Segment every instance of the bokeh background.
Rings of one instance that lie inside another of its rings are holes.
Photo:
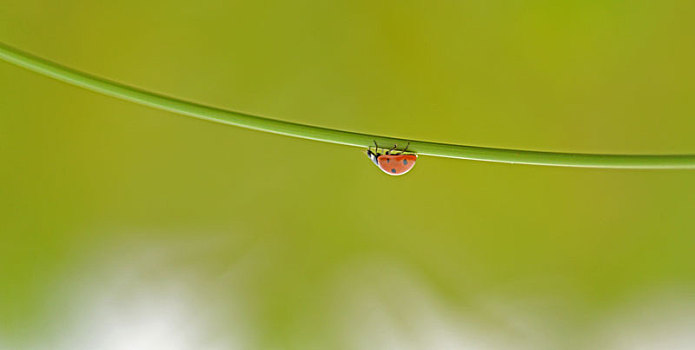
[[[187,118],[88,92],[0,62],[0,349],[693,349],[695,340],[695,172],[688,170],[600,170],[511,165],[422,157],[411,174],[397,178],[382,174],[359,149],[255,132]],[[0,6],[0,41],[74,68],[139,87],[206,104],[291,121],[362,132],[442,142],[551,151],[614,153],[695,153],[695,2],[683,0],[637,1],[452,1],[163,1],[3,0]]]

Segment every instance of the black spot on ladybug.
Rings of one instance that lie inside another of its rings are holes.
[[[392,173],[396,173],[396,169],[394,168],[392,168],[391,171]]]
[[[387,163],[390,163],[390,159],[386,158],[388,159],[386,159]]]
[[[408,163],[408,162],[405,158],[403,161],[404,166],[405,165],[409,164]]]

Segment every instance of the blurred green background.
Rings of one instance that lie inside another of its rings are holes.
[[[187,118],[88,92],[0,62],[0,349],[685,349],[695,346],[695,173],[688,170],[599,170],[510,165],[421,157],[412,173],[397,178],[384,175],[358,149],[255,132]],[[649,1],[227,1],[88,1],[4,0],[0,6],[0,41],[74,68],[139,87],[214,106],[303,123],[376,134],[453,143],[552,151],[611,153],[695,153],[695,2],[683,0]]]

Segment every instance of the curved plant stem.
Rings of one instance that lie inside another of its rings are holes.
[[[557,166],[609,168],[695,168],[695,155],[625,155],[561,153],[479,147],[402,139],[338,130],[271,119],[207,106],[174,98],[135,88],[80,72],[37,57],[0,43],[0,59],[27,69],[64,82],[107,95],[164,110],[201,119],[272,133],[326,142],[366,148],[376,142],[384,146],[397,145],[402,148],[409,142],[409,150],[423,155],[496,162]]]

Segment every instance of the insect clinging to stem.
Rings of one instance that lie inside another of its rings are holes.
[[[367,155],[381,170],[390,175],[395,176],[402,175],[410,171],[414,166],[417,159],[417,154],[407,151],[409,144],[408,142],[404,150],[397,150],[397,145],[395,145],[390,149],[386,149],[384,153],[380,153],[376,141],[374,141],[375,147],[374,153],[372,152],[371,147],[368,146]]]

